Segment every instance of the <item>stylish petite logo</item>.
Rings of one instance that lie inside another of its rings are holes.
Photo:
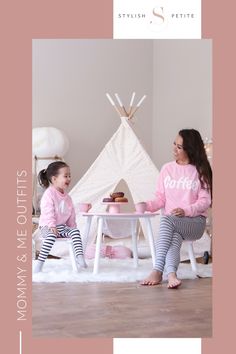
[[[113,22],[113,32],[114,38],[201,38],[201,0],[177,0],[113,0],[114,21]]]

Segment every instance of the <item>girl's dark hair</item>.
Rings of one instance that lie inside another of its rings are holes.
[[[179,131],[179,135],[183,138],[183,148],[187,155],[189,159],[189,163],[196,166],[199,176],[200,182],[203,189],[206,185],[210,193],[212,198],[212,170],[206,154],[206,149],[205,151],[204,143],[200,134],[197,130],[193,129],[184,129]]]
[[[50,163],[47,168],[48,169],[41,170],[38,175],[38,180],[40,185],[46,188],[50,185],[52,177],[58,175],[61,168],[68,167],[68,166],[65,162],[61,161],[55,161],[57,162]]]

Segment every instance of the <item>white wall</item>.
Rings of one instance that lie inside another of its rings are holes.
[[[151,154],[152,150],[152,89],[153,44],[151,40],[33,40],[33,127],[46,126],[54,126],[65,131],[70,141],[70,149],[65,160],[70,164],[73,178],[72,185],[81,177],[91,164],[120,124],[120,119],[106,98],[105,93],[109,92],[113,94],[118,92],[125,104],[129,104],[132,92],[135,91],[138,99],[145,93],[148,97],[136,116],[134,128],[146,147],[147,151]]]
[[[207,137],[212,138],[212,81],[211,40],[161,40],[154,41],[153,92],[153,134],[152,138],[153,146],[153,159],[159,168],[162,164],[172,159],[172,148],[173,142],[179,130],[186,128],[193,128],[199,130],[203,138]]]
[[[91,164],[120,124],[119,118],[105,96],[105,92],[118,93],[127,106],[132,92],[136,91],[138,98],[147,93],[147,98],[136,115],[134,129],[159,169],[163,163],[172,159],[172,142],[179,129],[189,127],[199,129],[203,136],[211,137],[212,132],[211,121],[212,117],[211,106],[211,40],[78,40],[33,40],[33,127],[46,126],[54,126],[65,131],[70,141],[70,150],[65,158],[71,167],[73,180],[72,185],[81,177]]]

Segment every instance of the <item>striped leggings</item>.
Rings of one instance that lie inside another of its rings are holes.
[[[178,267],[180,262],[180,251],[182,243],[185,239],[191,241],[200,239],[204,232],[206,224],[206,218],[202,216],[192,217],[180,217],[168,215],[161,217],[159,233],[159,237],[156,244],[156,256],[154,269],[163,272],[165,267],[168,274],[172,272],[177,272]]]
[[[76,256],[83,255],[83,248],[81,239],[80,232],[79,230],[75,228],[71,228],[65,225],[57,225],[56,227],[59,234],[59,236],[54,234],[50,229],[46,226],[40,228],[41,234],[41,235],[44,239],[44,241],[38,257],[38,260],[44,262],[49,254],[57,238],[71,238],[72,240],[74,251]]]

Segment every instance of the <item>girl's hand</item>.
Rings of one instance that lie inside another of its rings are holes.
[[[51,231],[56,235],[58,235],[58,232],[56,227],[50,227],[49,230]]]
[[[185,213],[183,209],[181,208],[175,208],[177,209],[173,209],[171,213],[172,215],[181,217],[185,216]]]

